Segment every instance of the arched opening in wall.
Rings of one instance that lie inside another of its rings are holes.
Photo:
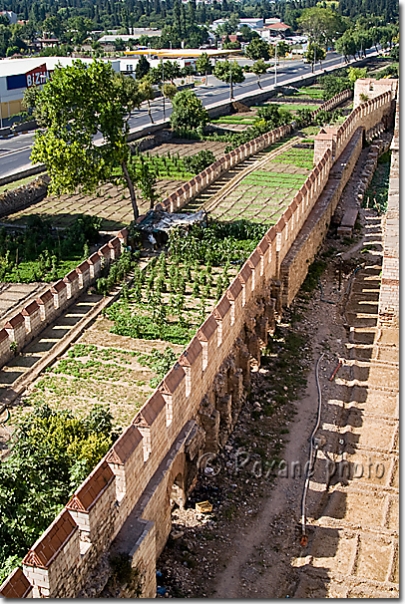
[[[170,491],[170,506],[171,510],[178,508],[183,509],[185,504],[185,498],[184,483],[183,474],[179,473],[175,478]]]

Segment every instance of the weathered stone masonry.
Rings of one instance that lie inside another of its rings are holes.
[[[277,224],[270,228],[213,311],[192,340],[184,353],[109,452],[81,486],[59,516],[33,546],[23,561],[23,571],[14,572],[0,589],[4,596],[19,589],[22,597],[74,597],[89,595],[89,577],[97,571],[96,563],[106,551],[126,552],[143,576],[143,597],[154,597],[156,592],[156,560],[165,545],[171,526],[171,503],[172,489],[174,482],[184,498],[195,480],[199,458],[205,453],[215,453],[225,442],[237,418],[250,378],[251,359],[260,362],[260,350],[280,313],[282,298],[288,304],[306,275],[308,264],[295,264],[295,255],[310,256],[317,244],[311,243],[309,235],[301,241],[295,254],[290,253],[321,198],[337,160],[350,143],[357,149],[358,130],[374,128],[390,110],[393,94],[386,93],[365,104],[329,142],[307,180]],[[26,585],[25,577],[33,587],[22,593]],[[289,255],[289,270],[284,264]]]
[[[397,105],[395,121],[394,137],[391,146],[391,165],[388,198],[388,206],[385,218],[384,231],[384,246],[383,263],[379,305],[379,321],[381,325],[399,327],[399,99],[397,99]]]

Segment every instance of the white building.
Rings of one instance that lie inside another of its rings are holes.
[[[263,27],[264,23],[263,19],[259,18],[242,18],[239,22],[239,28],[244,25],[248,26],[251,30],[256,30]],[[213,22],[211,26],[214,31],[221,25],[227,23],[228,19],[218,19]]]
[[[118,35],[120,34],[111,34],[102,36],[98,41],[101,44],[113,44],[117,40],[121,40],[124,42],[128,42],[137,39],[142,36],[151,37],[160,37],[162,32],[158,29],[142,28],[132,28],[132,34]]]

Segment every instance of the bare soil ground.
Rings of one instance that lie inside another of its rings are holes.
[[[321,279],[322,293],[317,288],[310,297],[300,295],[276,332],[275,343],[254,375],[251,395],[242,412],[235,430],[218,459],[210,462],[185,510],[173,509],[173,533],[158,563],[160,594],[171,597],[260,598],[300,597],[398,597],[398,550],[397,423],[396,394],[398,374],[396,340],[375,331],[381,249],[379,219],[372,211],[362,211],[362,233],[357,235],[358,241],[327,239],[324,248],[324,260],[331,258]],[[319,451],[306,502],[308,546],[301,546],[301,502],[304,484],[304,468],[309,455],[309,438],[316,421],[318,400],[314,364],[323,353],[318,371],[322,398]],[[351,475],[342,480],[328,476],[326,471],[328,458],[337,464],[345,459],[352,472],[356,463],[365,465],[367,458],[373,462],[371,474]],[[208,499],[213,505],[213,513],[197,514],[194,503]],[[338,287],[339,260],[334,255],[343,251],[343,280],[341,292]],[[375,471],[377,462],[385,463],[385,476],[378,478]],[[341,357],[346,361],[333,380],[329,380]],[[383,364],[374,365],[366,361],[383,355]],[[377,402],[389,398],[383,409]],[[306,374],[306,388],[299,389]],[[280,386],[286,391],[284,403]]]

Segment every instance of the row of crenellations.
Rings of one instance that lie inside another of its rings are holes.
[[[96,280],[104,266],[109,264],[120,256],[122,247],[126,245],[127,229],[123,229],[112,239],[62,279],[58,281],[37,298],[29,303],[19,312],[8,320],[0,331],[0,369],[13,355],[12,343],[15,343],[15,351],[21,351],[23,347],[39,334],[44,328],[61,315],[64,310]]]
[[[142,498],[144,491],[183,428],[195,416],[204,393],[208,391],[220,367],[229,354],[244,325],[246,312],[261,290],[279,276],[280,265],[292,245],[324,188],[333,164],[331,148],[327,150],[276,225],[270,228],[179,359],[107,454],[76,492],[62,512],[33,546],[23,561],[24,575],[33,587],[19,597],[73,597],[77,596],[98,556],[108,548],[134,508]],[[14,593],[21,581],[21,571],[15,571],[0,588],[0,594]],[[168,534],[157,536],[156,552],[160,551]],[[52,573],[52,565],[58,571]],[[376,122],[381,121],[378,113]]]

